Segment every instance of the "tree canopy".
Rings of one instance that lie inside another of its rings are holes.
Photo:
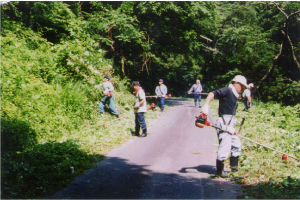
[[[65,44],[69,46],[61,51],[58,59],[60,67],[55,77],[60,74],[71,73],[70,78],[74,78],[91,73],[87,63],[95,62],[93,66],[101,71],[106,64],[99,62],[97,53],[87,55],[76,48],[84,47],[93,51],[97,50],[104,58],[103,62],[110,62],[113,68],[111,73],[130,80],[139,80],[149,94],[153,92],[159,78],[163,78],[173,94],[178,95],[184,95],[186,91],[196,79],[200,79],[206,92],[226,85],[234,75],[239,74],[246,76],[249,82],[253,82],[256,87],[255,95],[263,100],[274,100],[289,103],[295,103],[299,100],[300,74],[300,36],[300,20],[299,2],[172,2],[155,2],[151,1],[143,2],[87,2],[10,2],[1,6],[2,18],[2,37],[6,37],[10,32],[26,39],[31,48],[38,48],[38,44],[29,35],[25,35],[22,29],[30,29],[39,35],[40,40],[44,39],[56,48],[56,44]],[[70,66],[70,59],[77,55],[88,61]],[[74,49],[70,49],[70,45],[74,45]],[[8,45],[2,41],[2,46]],[[80,68],[80,73],[74,69]]]

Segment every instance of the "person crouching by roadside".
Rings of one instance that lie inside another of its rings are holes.
[[[251,89],[254,88],[254,84],[252,83],[251,82],[248,86],[248,88],[244,90],[242,97],[243,97],[244,104],[245,108],[244,107],[243,111],[248,111],[248,110],[251,106],[252,101],[251,94]]]
[[[159,86],[157,86],[155,92],[157,96],[158,105],[161,110],[162,113],[164,110],[165,101],[165,97],[167,94],[167,88],[163,83],[163,79],[159,79]]]
[[[103,78],[103,83],[95,86],[95,89],[99,88],[102,89],[104,96],[99,104],[99,112],[102,114],[104,114],[104,107],[107,102],[108,104],[108,105],[111,110],[116,117],[119,118],[119,114],[115,107],[114,100],[112,93],[114,91],[114,87],[112,83],[108,80],[110,80],[110,76],[106,75]]]
[[[215,123],[215,126],[230,131],[232,134],[219,130],[217,130],[219,142],[219,146],[218,150],[216,163],[217,171],[217,176],[224,178],[228,178],[229,176],[224,170],[224,162],[229,156],[231,154],[230,160],[230,164],[232,172],[238,171],[238,160],[241,153],[241,142],[238,136],[234,134],[235,130],[234,127],[236,123],[236,117],[235,119],[237,105],[237,101],[239,96],[246,87],[247,89],[247,81],[245,77],[240,75],[236,75],[229,86],[214,91],[209,93],[206,99],[205,104],[202,109],[201,113],[206,116],[209,114],[209,110],[211,101],[215,98],[219,98],[219,108],[218,112],[219,116]]]
[[[134,94],[136,94],[136,102],[134,106],[135,114],[135,135],[138,136],[139,136],[140,128],[142,128],[142,135],[139,137],[146,137],[147,135],[147,128],[144,115],[147,110],[146,103],[146,96],[144,91],[140,85],[141,84],[137,81],[136,80],[133,84]]]
[[[197,101],[199,101],[199,107],[201,107],[201,93],[203,89],[201,84],[200,81],[201,80],[196,80],[196,84],[194,84],[188,92],[188,94],[194,93],[194,97],[195,107],[198,107]]]

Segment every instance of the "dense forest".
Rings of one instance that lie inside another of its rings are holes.
[[[264,102],[275,102],[281,105],[294,106],[300,102],[300,3],[295,1],[289,2],[256,2],[197,1],[159,2],[151,1],[119,2],[84,1],[80,2],[70,1],[14,1],[1,4],[1,152],[2,195],[7,198],[29,198],[42,197],[65,185],[77,175],[90,167],[90,164],[103,159],[102,152],[122,142],[130,133],[131,124],[115,125],[113,136],[109,130],[99,128],[100,122],[97,109],[97,104],[103,95],[95,91],[94,86],[100,83],[104,75],[110,75],[115,88],[116,105],[123,116],[132,112],[133,97],[131,85],[132,81],[139,80],[148,95],[153,94],[158,81],[162,77],[173,96],[184,96],[196,79],[200,79],[205,93],[226,86],[235,75],[242,74],[255,86],[253,93],[255,99]],[[71,164],[77,169],[76,174],[66,175]],[[299,133],[299,126],[289,124],[292,132]],[[279,117],[285,118],[293,109],[287,106],[287,110]],[[299,116],[297,109],[292,112],[291,122]],[[46,189],[51,183],[55,183],[51,189]],[[112,120],[109,115],[102,120]],[[52,174],[44,173],[51,170]]]
[[[2,6],[2,37],[12,36],[24,39],[29,50],[38,50],[46,44],[51,46],[49,53],[54,54],[52,66],[41,66],[31,69],[34,74],[41,76],[46,83],[60,81],[88,79],[93,70],[110,73],[123,79],[136,80],[147,83],[144,87],[148,93],[152,94],[159,78],[163,78],[173,94],[177,96],[184,95],[189,86],[199,78],[204,86],[205,90],[209,91],[228,83],[234,74],[243,74],[256,86],[255,95],[262,100],[270,100],[281,101],[288,104],[299,102],[300,58],[300,52],[299,45],[300,41],[299,2],[89,2],[11,2]],[[3,51],[2,55],[5,56],[5,47],[10,41],[2,40]],[[107,62],[112,69],[107,68]],[[81,51],[77,49],[79,44]]]

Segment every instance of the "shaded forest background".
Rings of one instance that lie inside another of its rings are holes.
[[[300,96],[300,8],[299,2],[175,2],[106,2],[20,1],[2,3],[1,8],[1,191],[1,198],[43,198],[64,187],[76,177],[103,159],[106,152],[130,138],[135,124],[130,118],[109,124],[107,129],[102,124],[115,119],[110,113],[100,118],[97,104],[104,95],[94,89],[94,85],[101,83],[103,75],[111,75],[111,80],[116,89],[113,94],[116,106],[121,116],[133,116],[133,107],[134,99],[131,86],[132,81],[139,80],[147,94],[153,95],[159,78],[164,79],[172,96],[184,96],[196,79],[201,79],[205,92],[226,86],[235,75],[242,74],[255,85],[254,94],[258,104],[248,116],[250,138],[262,137],[273,146],[298,155],[300,147],[299,141],[299,110]],[[281,182],[279,168],[285,176],[292,171],[296,177],[299,167],[288,161],[289,169],[278,160],[274,165],[274,155],[270,153],[261,159],[260,150],[246,143],[246,150],[254,152],[254,156],[243,157],[244,170],[249,170],[257,180],[273,178],[280,182],[265,186],[271,190],[265,197],[298,198],[299,179],[289,177]],[[157,118],[156,112],[147,112],[147,119]],[[261,173],[267,174],[264,178],[260,178]],[[284,188],[285,193],[276,188]],[[260,190],[266,191],[264,185]]]
[[[90,78],[95,70],[129,80],[139,80],[147,92],[152,95],[158,79],[162,78],[169,87],[171,93],[176,96],[184,96],[191,85],[196,79],[200,79],[206,92],[227,85],[234,75],[241,74],[247,77],[248,81],[255,84],[255,96],[264,101],[273,100],[291,104],[299,103],[300,79],[300,23],[299,2],[90,2],[11,2],[1,7],[2,37],[14,36],[25,40],[28,50],[39,50],[46,43],[52,48],[48,50],[56,57],[51,65],[36,66],[31,69],[32,73],[42,77],[45,83],[76,81]],[[2,56],[6,56],[4,46],[8,46],[12,41],[2,39]],[[82,53],[76,47],[83,48]]]

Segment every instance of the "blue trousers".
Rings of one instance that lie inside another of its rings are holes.
[[[118,115],[118,112],[115,107],[113,96],[110,97],[104,96],[101,101],[99,105],[99,111],[100,113],[104,113],[104,107],[107,102],[110,109],[111,109],[114,115]]]
[[[143,112],[141,113],[135,113],[135,133],[138,134],[139,134],[140,128],[142,128],[143,132],[145,132],[147,128],[145,120],[144,114]]]
[[[197,99],[199,102],[199,106],[201,106],[201,94],[194,94],[194,98],[195,106],[197,106]]]
[[[165,99],[165,97],[159,97],[157,98],[158,104],[158,106],[162,109],[164,109]]]

